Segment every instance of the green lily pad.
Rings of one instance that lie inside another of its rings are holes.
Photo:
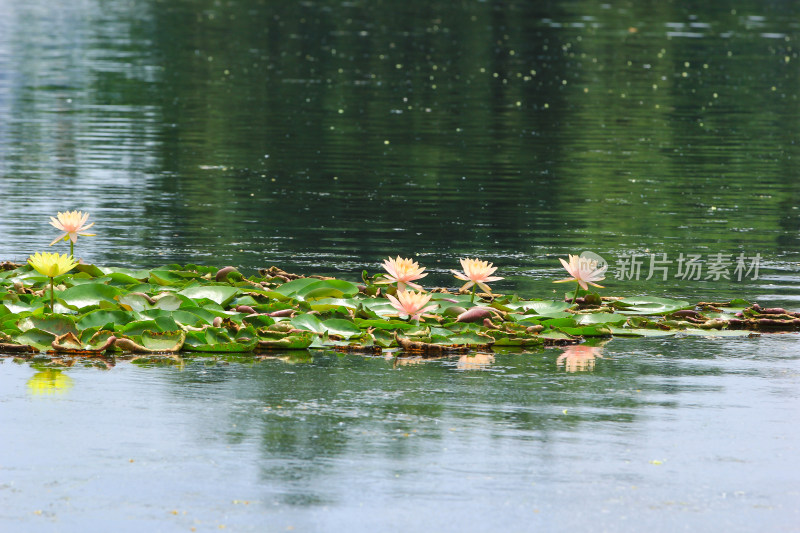
[[[457,345],[482,346],[495,343],[493,338],[476,332],[465,331],[445,336],[432,336],[432,343],[437,344]]]
[[[415,323],[398,320],[368,319],[362,319],[356,318],[353,323],[362,330],[370,328],[377,330],[398,330],[405,331],[419,328]]]
[[[302,333],[294,333],[286,335],[274,334],[276,335],[264,335],[260,333],[255,350],[260,351],[264,350],[297,349],[307,349],[312,343],[316,336],[311,332],[304,332]]]
[[[292,297],[296,296],[298,292],[307,286],[320,280],[312,278],[301,278],[283,284],[271,291],[287,297]]]
[[[572,304],[567,302],[549,301],[531,301],[527,302],[522,302],[518,308],[527,311],[534,311],[536,314],[553,318],[559,318],[563,317],[563,312],[570,308]]]
[[[166,286],[184,286],[191,279],[200,277],[199,273],[192,271],[170,270],[152,270],[148,279],[151,284]]]
[[[63,291],[58,294],[58,298],[66,304],[79,309],[98,304],[103,301],[111,302],[115,302],[115,298],[122,292],[119,288],[99,283],[85,283],[80,285],[76,285]]]
[[[172,353],[180,351],[185,341],[186,333],[181,330],[164,332],[144,331],[141,336],[141,342],[144,347],[153,352],[163,352]]]
[[[203,331],[193,331],[187,333],[184,349],[189,351],[204,352],[235,353],[243,353],[253,351],[258,341],[255,330],[252,331],[252,336],[246,340],[242,335],[236,339],[232,339],[226,330],[222,328],[208,328]]]
[[[630,315],[662,315],[685,309],[693,309],[695,306],[686,301],[654,297],[632,297],[612,302],[611,305],[616,308],[619,313]]]
[[[627,321],[627,317],[622,315],[609,313],[589,313],[587,314],[581,314],[575,315],[577,322],[582,325],[595,324],[612,324],[616,325],[623,324]]]
[[[574,341],[574,337],[560,331],[554,330],[546,330],[541,332],[537,337],[544,340],[557,341]]]
[[[572,336],[599,336],[603,337],[613,335],[609,324],[588,324],[577,327],[562,327],[558,329]]]
[[[62,335],[69,332],[77,334],[79,332],[74,320],[71,316],[59,315],[49,315],[47,316],[29,316],[19,321],[18,328],[22,331],[26,331],[32,329],[38,329],[49,332],[55,335]]]
[[[133,269],[118,267],[100,267],[104,274],[111,276],[118,274],[123,275],[138,281],[144,281],[148,279],[151,271],[139,269]]]
[[[96,310],[85,314],[80,318],[76,324],[78,328],[83,329],[95,327],[99,326],[102,327],[109,325],[115,329],[120,326],[128,323],[137,318],[136,314],[130,311],[116,310]]]
[[[94,265],[80,263],[72,270],[77,273],[83,273],[88,275],[93,278],[98,278],[103,276],[106,274],[101,269]]]
[[[179,291],[178,294],[185,296],[194,300],[200,300],[205,299],[210,300],[221,306],[227,305],[235,296],[241,292],[241,289],[227,285],[195,285]]]
[[[287,321],[295,327],[295,328],[302,329],[318,333],[324,333],[325,328],[320,320],[314,315],[305,313],[295,316]]]
[[[519,347],[536,346],[542,345],[545,340],[537,335],[525,335],[527,336],[512,335],[506,332],[497,330],[490,330],[486,333],[494,339],[494,346],[515,346]]]
[[[56,339],[56,334],[36,328],[31,328],[18,335],[13,336],[13,343],[32,346],[41,351],[46,351],[52,349],[52,342]]]
[[[301,298],[307,301],[317,300],[331,298],[349,298],[358,294],[358,286],[353,283],[341,280],[334,279],[332,280],[317,280],[313,283],[308,284],[296,293],[297,297]]]
[[[338,319],[334,318],[323,321],[322,324],[328,334],[341,336],[346,339],[350,339],[362,335],[362,330],[351,321],[343,319]]]

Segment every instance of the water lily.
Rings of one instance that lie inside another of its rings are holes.
[[[456,278],[468,282],[462,286],[460,290],[463,291],[473,286],[471,302],[474,299],[476,287],[480,287],[485,292],[492,293],[487,283],[504,279],[503,277],[490,276],[496,271],[497,267],[493,267],[492,263],[475,259],[459,259],[462,266],[463,272],[452,271]]]
[[[390,295],[386,295],[392,305],[401,315],[407,315],[414,320],[419,320],[421,314],[428,311],[435,309],[436,305],[425,306],[429,303],[432,295],[419,292],[402,290],[397,292],[397,297]]]
[[[54,308],[54,277],[59,276],[68,272],[74,268],[78,264],[71,255],[63,255],[56,253],[37,253],[28,258],[28,263],[39,273],[50,278],[50,307],[52,312]]]
[[[406,285],[418,291],[424,290],[420,285],[412,282],[413,281],[427,276],[427,273],[423,273],[426,267],[420,267],[417,262],[410,259],[397,256],[396,260],[390,257],[383,262],[383,267],[389,274],[382,280],[375,283],[380,284],[387,284],[396,282],[398,291],[404,290]]]
[[[57,217],[50,217],[50,224],[64,233],[60,235],[49,245],[51,246],[60,240],[70,240],[70,255],[74,255],[74,244],[77,240],[78,236],[92,236],[96,235],[84,232],[95,224],[93,222],[87,225],[86,224],[90,213],[84,213],[80,211],[69,211],[67,212],[58,212]]]
[[[598,269],[597,260],[577,255],[569,255],[569,264],[562,258],[558,258],[571,277],[566,279],[554,281],[554,283],[558,283],[576,281],[578,285],[573,301],[577,300],[578,288],[582,288],[588,291],[588,285],[592,285],[603,289],[604,287],[594,282],[605,279],[604,275],[607,269],[607,264]]]

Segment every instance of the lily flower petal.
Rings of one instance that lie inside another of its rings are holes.
[[[410,317],[414,320],[419,320],[422,313],[436,309],[436,304],[426,306],[429,302],[432,296],[431,294],[420,293],[412,291],[401,290],[397,292],[397,297],[390,295],[386,295],[392,306],[398,311],[400,315],[406,315]]]
[[[390,257],[383,262],[383,266],[389,275],[385,275],[385,279],[377,281],[376,284],[384,284],[397,283],[398,291],[404,290],[406,285],[413,288],[418,291],[424,290],[421,285],[412,282],[428,275],[424,273],[425,267],[419,267],[418,263],[408,258],[402,258],[398,255],[396,259]]]
[[[57,213],[57,217],[50,217],[50,224],[59,230],[64,232],[50,244],[51,246],[62,239],[68,239],[75,243],[78,236],[94,236],[96,234],[86,233],[86,230],[93,226],[94,222],[87,225],[86,223],[90,214],[79,211],[69,211],[67,212],[61,212]]]
[[[554,283],[559,283],[572,281],[576,281],[584,290],[588,290],[588,284],[601,288],[605,288],[595,282],[605,279],[604,275],[607,269],[607,264],[600,268],[597,267],[597,261],[574,255],[569,255],[569,263],[562,258],[558,258],[571,277],[563,280],[554,281]]]
[[[457,279],[469,282],[460,289],[463,291],[477,283],[484,292],[491,292],[487,283],[504,279],[503,277],[491,276],[497,269],[491,263],[477,259],[461,258],[460,262],[462,266],[463,272],[452,270],[451,271]]]
[[[54,253],[37,253],[28,258],[28,262],[36,271],[45,276],[52,278],[63,274],[75,268],[78,264],[71,255]]]

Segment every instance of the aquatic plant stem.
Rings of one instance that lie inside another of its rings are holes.
[[[573,297],[573,302],[571,303],[576,304],[577,302],[578,292],[580,288],[580,283],[576,284],[576,289],[575,293]]]
[[[50,276],[50,297],[51,295],[50,301],[50,305],[51,313],[54,313],[54,278]]]
[[[477,284],[475,284],[472,289],[470,303],[473,303],[477,287]]]
[[[71,239],[70,242],[70,255],[74,260],[74,244]]]

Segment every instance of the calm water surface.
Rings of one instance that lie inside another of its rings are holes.
[[[179,367],[142,367],[122,362],[109,370],[82,367],[63,370],[59,391],[34,386],[46,377],[28,364],[5,359],[0,366],[2,440],[0,444],[0,521],[14,531],[78,531],[100,523],[119,531],[211,531],[223,526],[238,531],[424,530],[503,531],[557,530],[626,531],[656,530],[795,531],[800,519],[798,432],[800,353],[794,336],[780,335],[758,339],[612,340],[590,370],[571,373],[558,359],[562,350],[498,354],[492,360],[440,360],[394,367],[387,359],[319,353],[311,359],[295,355],[281,359],[232,363],[199,358]]]
[[[275,265],[294,272],[332,274],[354,281],[390,254],[414,255],[430,270],[429,285],[451,285],[458,257],[481,256],[499,266],[497,291],[557,299],[551,281],[564,276],[555,257],[587,249],[603,255],[611,266],[604,295],[661,294],[701,301],[740,297],[800,309],[800,178],[798,170],[800,8],[794,3],[566,2],[333,2],[96,0],[0,2],[0,194],[4,206],[0,259],[23,261],[57,236],[47,217],[71,208],[90,212],[98,236],[78,240],[76,255],[97,264],[150,267],[173,262],[235,265],[245,270]],[[566,530],[798,530],[798,340],[794,334],[744,340],[611,340],[591,366],[557,350],[496,355],[493,361],[444,360],[396,367],[386,360],[325,354],[255,362],[191,359],[181,367],[142,367],[121,361],[109,370],[79,366],[57,372],[0,358],[0,530],[86,531],[90,524],[112,524],[119,531],[255,530]],[[685,279],[677,273],[679,254],[699,254],[706,270],[714,253],[761,257],[758,279]],[[626,256],[644,257],[640,279],[615,279]],[[668,278],[648,277],[650,254],[666,254]]]

